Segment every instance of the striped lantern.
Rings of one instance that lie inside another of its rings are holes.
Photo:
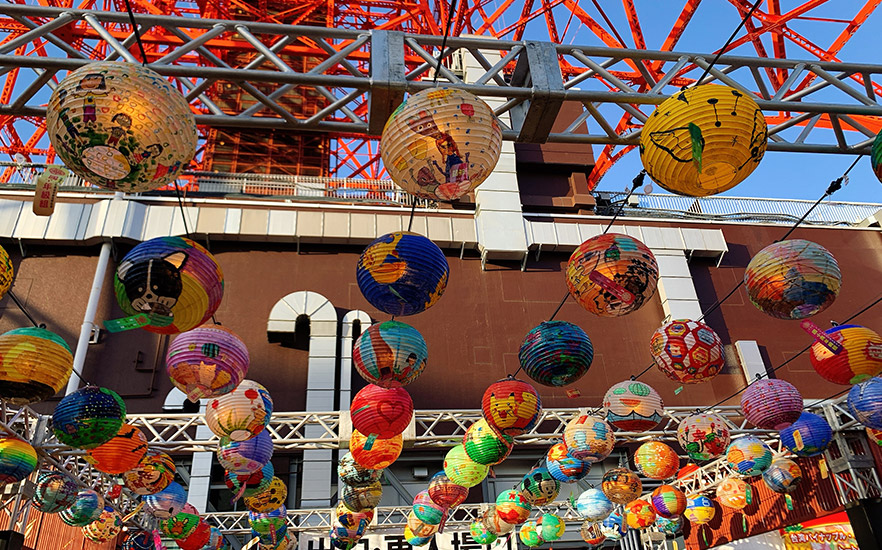
[[[847,398],[847,405],[850,412],[855,419],[866,427],[874,429],[882,429],[882,379],[875,377],[855,385],[849,392]]]
[[[200,326],[177,336],[170,345],[166,357],[166,368],[173,385],[186,394],[189,400],[194,403],[203,398],[213,398],[232,392],[246,376],[250,360],[248,350],[243,341],[231,330],[216,324]]]
[[[779,493],[791,493],[795,492],[803,477],[802,470],[796,462],[790,459],[784,458],[776,458],[762,476],[763,480],[772,491]]]
[[[116,475],[121,474],[136,467],[147,452],[148,444],[146,437],[138,428],[129,424],[123,424],[115,436],[106,442],[88,451],[84,458],[100,472]]]
[[[97,519],[83,527],[82,532],[85,538],[96,543],[105,543],[115,538],[120,533],[122,526],[121,516],[111,507],[105,506]]]
[[[384,388],[402,387],[414,381],[425,369],[428,357],[426,342],[420,333],[413,327],[399,321],[388,321],[372,325],[360,335],[353,348],[352,354],[353,364],[360,375],[368,382]]]
[[[87,386],[65,396],[55,408],[52,418],[53,432],[59,441],[72,447],[83,449],[92,449],[108,441],[118,433],[126,417],[126,406],[120,396],[111,390],[95,386]]]
[[[42,513],[58,513],[71,507],[76,501],[79,490],[77,483],[67,476],[54,472],[42,472],[37,479],[32,505]]]
[[[644,499],[638,499],[625,504],[625,519],[629,528],[638,529],[643,529],[654,525],[657,515],[652,505]]]
[[[480,483],[487,477],[489,470],[489,466],[480,464],[472,460],[466,452],[462,444],[453,447],[446,453],[443,465],[445,475],[453,482],[466,488],[470,488]]]
[[[533,428],[537,423],[541,410],[541,403],[537,391],[528,383],[510,377],[491,384],[484,393],[482,400],[482,412],[484,418],[494,430],[503,435],[514,437],[522,434]]]
[[[520,541],[526,546],[531,548],[539,546],[543,542],[537,528],[536,521],[527,521],[521,525],[518,533]]]
[[[755,436],[747,436],[734,440],[729,446],[726,452],[726,456],[729,466],[738,473],[745,476],[753,476],[762,474],[769,466],[772,460],[772,454],[771,450],[765,443]]]
[[[4,485],[21,481],[29,475],[36,469],[38,461],[37,453],[31,445],[24,441],[10,437],[0,438],[0,485]]]
[[[95,491],[90,489],[84,489],[79,492],[73,505],[66,509],[60,512],[59,517],[67,525],[81,527],[87,525],[99,517],[104,507],[104,498]]]
[[[354,512],[347,507],[343,502],[339,502],[335,509],[336,523],[350,529],[358,529],[363,530],[367,528],[373,519],[375,514],[374,509],[369,508],[359,512]]]
[[[468,457],[479,464],[491,466],[503,462],[512,451],[514,445],[512,437],[498,434],[483,418],[471,424],[464,435],[462,444]]]
[[[723,417],[712,413],[697,413],[684,418],[680,423],[677,430],[678,443],[692,460],[710,460],[722,455],[726,450],[730,442],[730,434],[728,426]]]
[[[146,531],[139,531],[129,530],[123,539],[121,546],[123,550],[156,550],[153,533]]]
[[[223,468],[233,474],[239,475],[250,474],[259,470],[272,458],[273,450],[273,439],[265,429],[252,438],[244,441],[232,441],[223,437],[219,442],[216,453],[218,461]]]
[[[10,405],[20,406],[44,400],[53,396],[65,386],[72,373],[73,365],[73,356],[69,347],[61,337],[46,329],[34,327],[26,327],[11,330],[0,336],[0,396]]]
[[[447,508],[437,504],[430,498],[427,490],[423,490],[416,495],[413,501],[413,513],[418,519],[428,524],[440,524],[445,517],[447,512]]]
[[[470,535],[475,542],[482,545],[489,545],[493,543],[498,539],[497,535],[489,530],[479,519],[470,524]]]
[[[445,508],[455,508],[465,501],[469,493],[469,488],[463,486],[453,482],[443,471],[435,474],[431,479],[427,490],[429,496],[433,502]]]
[[[226,437],[234,441],[244,441],[253,437],[262,432],[271,419],[273,408],[273,402],[269,393],[263,385],[251,380],[243,380],[233,391],[210,400],[207,404],[205,410],[205,423],[213,433],[222,438]]]
[[[747,387],[741,398],[741,408],[746,420],[758,428],[779,430],[788,426],[797,420],[803,408],[803,399],[796,387],[783,379],[758,379]]]
[[[249,512],[249,522],[253,533],[255,533],[262,543],[274,546],[280,542],[284,537],[287,530],[287,510],[285,506],[281,506],[271,511],[263,513]]]
[[[371,440],[357,430],[353,430],[350,439],[349,446],[350,452],[355,461],[363,468],[375,470],[381,470],[386,468],[397,460],[403,448],[403,438],[401,434],[387,439],[379,439]]]
[[[243,498],[243,501],[247,509],[253,512],[264,513],[278,508],[286,503],[288,493],[286,484],[278,477],[274,476],[270,480],[266,487],[261,490]]]
[[[839,292],[841,284],[841,274],[838,264],[830,252],[820,245],[806,240],[794,239],[774,243],[764,248],[751,259],[745,271],[744,280],[749,300],[761,311],[778,319],[805,319],[822,311],[832,304]]]
[[[345,484],[355,486],[364,486],[380,480],[382,476],[382,470],[370,469],[363,468],[356,462],[351,453],[347,453],[338,461],[338,475]]]
[[[495,514],[501,520],[512,525],[518,525],[526,521],[532,509],[532,505],[520,491],[514,490],[506,490],[497,497],[495,504]]]
[[[679,516],[685,511],[687,503],[685,494],[679,489],[670,485],[663,484],[656,488],[651,495],[651,502],[657,514],[662,517],[667,518],[671,518]]]
[[[822,454],[829,445],[833,437],[833,432],[828,422],[821,416],[808,412],[803,412],[797,421],[779,432],[782,444],[789,450],[800,457],[810,457]]]
[[[681,468],[677,473],[677,480],[681,481],[687,479],[695,473],[700,470],[699,466],[695,463],[689,462]]]
[[[187,494],[181,485],[173,481],[164,489],[157,493],[143,496],[144,510],[159,520],[170,518],[181,511],[186,503],[187,499]]]
[[[737,510],[741,510],[753,502],[752,489],[750,485],[740,478],[731,476],[724,479],[717,487],[716,492],[716,496],[721,505]]]
[[[166,536],[176,540],[185,539],[194,533],[200,521],[200,517],[198,512],[195,507],[188,503],[186,503],[180,512],[168,518],[163,519],[159,521],[159,530]]]
[[[539,534],[542,541],[548,543],[554,542],[560,539],[563,535],[565,531],[565,523],[560,517],[555,514],[549,513],[545,513],[537,519],[536,523]]]
[[[545,457],[545,466],[553,477],[557,480],[564,483],[573,483],[587,476],[591,467],[590,463],[583,461],[572,456],[564,443],[557,443],[550,448]]]
[[[514,529],[514,525],[506,522],[496,513],[496,504],[490,504],[486,512],[482,515],[481,520],[482,524],[492,533],[499,537],[508,534]]]
[[[237,475],[227,471],[224,472],[224,482],[228,489],[236,496],[241,495],[245,497],[251,497],[267,489],[270,485],[275,473],[274,468],[271,462],[267,462],[260,470],[247,474]]]
[[[577,325],[563,321],[546,321],[529,331],[520,347],[518,356],[521,368],[534,381],[545,386],[560,387],[574,383],[585,375],[593,362],[594,350],[588,335]]]
[[[723,368],[725,361],[722,342],[716,332],[703,322],[684,319],[670,321],[655,331],[650,340],[650,352],[657,367],[670,379],[681,384],[692,384],[705,382],[716,376]]]
[[[599,524],[590,520],[586,520],[580,527],[580,535],[583,541],[592,547],[602,544],[606,538],[601,529]]]
[[[627,534],[627,525],[622,514],[618,510],[613,512],[605,519],[601,523],[601,531],[609,541],[619,541]]]
[[[405,526],[403,535],[408,544],[414,547],[419,547],[424,546],[432,540],[433,536],[425,537],[416,537],[406,524]]]
[[[669,446],[658,441],[650,441],[643,444],[635,451],[633,459],[638,472],[651,479],[660,480],[669,478],[675,475],[679,467],[679,457],[675,451]]]
[[[577,499],[575,505],[577,513],[588,521],[593,522],[598,522],[603,520],[612,512],[614,505],[601,489],[592,488],[583,492]]]
[[[127,488],[139,495],[153,494],[166,488],[174,479],[176,471],[174,462],[169,455],[161,451],[148,449],[148,451],[135,467],[123,473],[123,479]]]
[[[358,487],[349,486],[344,484],[341,490],[341,500],[350,511],[357,512],[375,508],[379,503],[382,497],[383,492],[381,483],[378,481],[370,485]]]
[[[11,287],[14,279],[14,268],[11,259],[5,249],[0,245],[0,299],[2,299]]]
[[[615,443],[615,436],[609,424],[599,417],[583,414],[573,418],[564,429],[563,440],[569,451],[573,457],[590,463],[602,461],[611,453]]]
[[[435,304],[445,291],[449,274],[448,262],[441,249],[426,237],[409,231],[398,231],[380,237],[369,244],[359,258],[356,268],[356,278],[360,291],[369,303],[379,310],[394,316],[405,316],[419,313]]]
[[[661,421],[664,411],[664,406],[659,393],[647,384],[634,380],[628,380],[615,384],[608,389],[603,400],[603,407],[606,412],[606,421],[620,430],[639,432],[650,430]]]
[[[193,532],[188,537],[174,541],[175,543],[181,550],[200,550],[204,548],[209,544],[211,537],[211,526],[202,520],[200,520],[197,524]]]
[[[687,506],[684,515],[690,522],[696,525],[708,524],[714,517],[716,513],[713,503],[708,497],[702,495],[698,495],[691,498],[687,498]]]
[[[165,334],[175,334],[191,330],[207,322],[220,306],[224,290],[224,280],[222,270],[214,257],[204,247],[192,240],[181,237],[158,237],[138,244],[127,254],[117,268],[114,280],[115,293],[121,309],[128,315],[135,316],[146,314],[149,323],[143,327],[150,332]]]
[[[626,504],[639,497],[642,492],[642,483],[637,474],[626,468],[614,468],[604,473],[601,484],[601,488],[603,492],[611,502],[618,504]]]
[[[627,235],[612,233],[608,233],[587,239],[571,254],[566,269],[566,282],[570,293],[581,306],[590,312],[600,316],[611,317],[626,315],[642,307],[655,293],[658,279],[658,264],[653,254],[642,242]]]
[[[388,439],[403,433],[413,417],[414,407],[411,397],[407,391],[400,387],[387,389],[373,384],[369,384],[360,390],[351,401],[350,412],[353,428],[361,433],[366,434],[382,439]]]
[[[408,516],[407,525],[415,536],[420,537],[430,537],[437,533],[440,527],[439,525],[431,525],[421,521],[411,511]]]
[[[559,481],[555,479],[545,467],[535,467],[523,477],[517,488],[520,493],[531,505],[540,506],[546,505],[554,501],[558,497],[561,485]]]
[[[855,325],[839,325],[826,330],[825,334],[841,345],[843,349],[838,353],[834,353],[818,342],[813,344],[810,351],[810,360],[817,373],[823,378],[835,384],[846,385],[856,384],[882,373],[882,337],[874,331],[867,328]]]

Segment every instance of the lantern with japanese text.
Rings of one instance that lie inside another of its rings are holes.
[[[542,506],[551,503],[556,499],[559,493],[561,485],[559,481],[555,479],[545,467],[535,467],[523,477],[517,488],[521,494],[531,505]]]
[[[126,486],[136,494],[141,495],[153,494],[162,490],[173,481],[176,471],[174,463],[170,456],[163,452],[149,449],[135,467],[123,473],[123,479]]]
[[[829,445],[833,438],[832,428],[824,418],[816,414],[808,412],[803,412],[797,421],[779,432],[782,444],[789,450],[800,457],[810,457],[822,454]]]
[[[847,405],[850,412],[855,419],[866,427],[876,429],[882,429],[882,378],[874,377],[858,384],[852,387],[847,396]]]
[[[658,441],[650,441],[641,445],[635,452],[633,458],[637,470],[643,475],[651,479],[660,480],[669,478],[674,476],[679,466],[679,457],[675,451],[669,446]]]
[[[581,414],[572,418],[564,429],[563,439],[571,455],[575,458],[588,462],[598,462],[603,460],[611,453],[615,443],[615,436],[610,426],[601,418],[585,414]]]
[[[462,444],[468,457],[479,464],[491,466],[501,463],[510,453],[514,446],[512,438],[498,433],[490,427],[486,420],[482,418],[471,425],[465,433]]]
[[[406,429],[412,418],[414,409],[413,402],[408,392],[400,387],[387,389],[373,384],[369,384],[357,392],[350,405],[350,412],[353,428],[361,433],[376,437],[380,439],[388,439],[399,435]]]
[[[460,444],[450,449],[445,456],[443,468],[446,476],[455,483],[467,488],[470,488],[480,483],[487,475],[489,471],[489,466],[480,464],[472,460],[465,451],[464,447]]]
[[[77,483],[67,476],[54,472],[42,472],[37,479],[32,505],[42,513],[58,513],[71,507],[76,501],[79,490]]]
[[[598,523],[587,520],[580,526],[580,535],[585,543],[594,546],[602,544],[606,538],[602,531],[600,526]]]
[[[104,507],[104,498],[95,491],[90,489],[84,489],[79,492],[73,505],[66,509],[60,512],[59,517],[65,524],[72,526],[83,526],[87,525],[99,517]]]
[[[691,498],[687,498],[687,506],[684,515],[691,523],[698,525],[709,523],[714,518],[716,511],[711,500],[707,497],[702,495],[698,495]]]
[[[730,434],[728,426],[722,416],[712,413],[696,413],[683,419],[680,423],[677,430],[678,443],[692,460],[709,460],[722,455],[730,443]]]
[[[625,504],[625,519],[629,528],[638,529],[643,529],[652,526],[656,519],[656,513],[652,505],[644,499],[638,499]]]
[[[362,486],[369,485],[381,479],[382,475],[382,470],[364,468],[357,463],[351,453],[347,453],[338,461],[338,475],[345,484],[355,486]]]
[[[755,436],[747,436],[734,440],[729,446],[726,452],[726,456],[729,466],[739,474],[747,476],[753,476],[762,474],[769,466],[772,460],[772,454],[771,450],[765,443]]]
[[[527,521],[521,525],[518,533],[520,541],[526,546],[531,548],[539,546],[543,542],[537,528],[536,521]]]
[[[519,350],[518,356],[521,367],[530,378],[540,384],[553,387],[566,386],[578,380],[587,373],[593,360],[594,350],[590,338],[581,328],[574,324],[563,321],[547,321],[532,329],[526,336]]]
[[[173,384],[187,395],[188,399],[194,403],[203,398],[214,398],[232,392],[245,377],[250,361],[248,350],[243,341],[229,329],[216,324],[200,326],[177,336],[170,345],[166,357],[167,372]]]
[[[73,367],[73,355],[66,342],[58,335],[44,328],[27,327],[14,329],[0,335],[0,396],[10,405],[20,406],[44,400],[56,394],[67,382],[71,375]]]
[[[782,379],[769,378],[754,381],[746,388],[741,398],[741,408],[746,420],[758,428],[780,430],[791,424],[797,420],[803,408],[803,398],[795,386]]]
[[[533,428],[537,423],[541,410],[541,403],[537,391],[528,383],[510,377],[491,384],[484,393],[482,400],[482,409],[483,417],[493,429],[505,436],[514,437],[522,434]]]
[[[577,499],[575,505],[578,514],[583,518],[591,522],[598,522],[604,519],[612,512],[614,505],[602,490],[595,488],[590,488],[582,493]]]
[[[447,508],[435,503],[430,497],[427,490],[420,492],[415,496],[412,509],[417,518],[426,523],[431,524],[440,524],[444,518],[447,511]]]
[[[259,493],[269,487],[275,473],[274,468],[271,462],[267,462],[261,469],[251,473],[239,475],[226,471],[224,473],[224,481],[226,486],[236,497],[240,496],[249,497]],[[342,458],[340,463],[343,463]]]
[[[606,412],[606,421],[620,430],[639,432],[646,431],[654,428],[661,420],[665,409],[660,395],[650,386],[642,382],[634,380],[627,380],[610,386],[603,399],[603,407]]]
[[[874,331],[867,328],[855,325],[839,325],[826,330],[825,334],[843,348],[835,353],[819,342],[813,344],[810,351],[810,360],[817,373],[825,379],[833,383],[843,385],[857,384],[882,373],[882,337]]]
[[[386,321],[369,326],[358,338],[352,352],[353,364],[360,375],[368,382],[384,388],[402,387],[412,382],[424,371],[427,361],[427,346],[423,337],[415,328],[399,321]]]
[[[487,545],[491,544],[497,540],[497,535],[490,531],[479,519],[470,524],[470,535],[478,544]]]
[[[120,515],[112,507],[106,506],[99,515],[99,517],[82,528],[82,532],[85,538],[96,543],[106,543],[118,535],[122,527],[122,523]]]
[[[430,498],[437,504],[446,508],[453,508],[463,503],[468,496],[469,488],[463,486],[453,482],[443,471],[435,474],[431,479],[427,490]]]
[[[583,461],[572,456],[564,443],[557,443],[550,448],[545,457],[545,466],[553,477],[557,480],[564,483],[574,483],[588,475],[591,466],[590,463]]]
[[[72,447],[83,449],[92,449],[108,441],[117,434],[125,419],[127,407],[119,395],[111,390],[95,386],[86,386],[66,395],[55,408],[52,418],[53,432],[59,441]]]
[[[164,489],[157,493],[143,496],[144,508],[148,513],[161,520],[169,518],[175,515],[181,511],[186,503],[187,497],[187,493],[179,483],[173,481]]]
[[[16,483],[23,480],[35,470],[38,462],[36,450],[28,443],[19,439],[11,437],[0,438],[0,485],[12,483]]]
[[[287,485],[278,477],[274,476],[265,488],[251,495],[243,497],[243,500],[248,510],[255,512],[267,512],[276,509],[284,504],[287,500]]]
[[[196,529],[200,520],[199,514],[195,507],[188,503],[183,506],[181,511],[170,517],[159,520],[159,529],[167,537],[178,540],[188,538]]]
[[[386,468],[398,459],[403,447],[403,438],[400,434],[388,439],[372,439],[353,429],[349,444],[350,453],[356,462],[363,468],[374,470],[381,470]]]
[[[716,493],[717,499],[722,505],[733,509],[740,510],[752,503],[752,489],[750,485],[740,478],[736,477],[727,477],[717,486]]]
[[[207,404],[205,410],[205,423],[213,433],[222,438],[228,438],[233,441],[245,441],[262,432],[271,419],[273,408],[273,402],[269,393],[263,385],[251,380],[243,380],[233,391],[212,399]]]
[[[134,426],[129,424],[123,424],[115,436],[106,442],[88,451],[84,458],[98,470],[110,474],[121,474],[136,467],[147,452],[148,443],[146,438],[142,432]]]
[[[615,468],[604,473],[601,484],[602,491],[611,501],[617,504],[625,504],[639,497],[642,492],[642,483],[637,474],[626,468]]]
[[[508,490],[503,492],[497,497],[495,510],[496,516],[505,522],[514,525],[518,525],[526,521],[532,509],[532,505],[528,500],[520,491],[514,490]]]
[[[651,502],[658,515],[667,518],[672,518],[680,515],[686,510],[687,500],[685,494],[679,489],[670,485],[663,484],[655,489],[651,495]]]
[[[722,342],[716,332],[703,322],[684,319],[669,321],[653,333],[650,342],[650,352],[658,368],[670,379],[681,384],[692,384],[705,382],[718,374],[723,368],[725,361]]]
[[[796,462],[787,458],[776,458],[762,476],[763,480],[772,491],[779,493],[793,493],[797,488],[803,477],[802,470]]]

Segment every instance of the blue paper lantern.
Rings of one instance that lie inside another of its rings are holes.
[[[95,386],[86,386],[64,397],[55,408],[52,419],[53,430],[57,439],[61,442],[72,447],[83,449],[93,449],[112,439],[119,432],[126,416],[126,407],[120,396],[111,390]]]
[[[627,532],[627,526],[622,515],[619,511],[615,511],[602,521],[601,526],[601,532],[605,535],[607,540],[614,541],[618,541],[622,539]]]
[[[603,492],[601,489],[593,488],[583,492],[576,501],[575,506],[578,514],[585,519],[594,522],[598,522],[607,518],[613,509],[613,504]]]
[[[122,550],[155,550],[154,536],[151,532],[143,531],[128,531],[122,542]]]
[[[273,440],[267,430],[263,430],[254,437],[244,441],[232,441],[227,438],[222,438],[219,443],[217,454],[218,461],[226,470],[236,475],[250,474],[259,470],[272,458],[273,450]]]
[[[43,472],[38,477],[32,504],[35,508],[43,513],[58,513],[72,506],[76,501],[79,490],[78,484],[69,477],[56,472]]]
[[[771,465],[763,474],[763,480],[770,489],[778,493],[791,493],[796,490],[803,477],[802,471],[798,464],[792,460],[785,458],[778,458],[773,461]]]
[[[546,454],[545,463],[549,472],[555,479],[564,483],[573,483],[587,476],[590,470],[590,463],[583,461],[572,456],[564,443],[559,443],[552,446]]]
[[[575,324],[563,321],[548,321],[541,324],[530,331],[526,336],[520,348],[518,355],[521,367],[529,377],[540,384],[555,387],[565,386],[576,381],[584,375],[590,367],[593,359],[594,351],[591,341],[585,332]]]
[[[72,506],[60,512],[59,517],[65,524],[73,526],[83,526],[87,525],[98,518],[103,510],[104,506],[104,498],[95,491],[90,489],[84,489],[77,494],[77,498]]]
[[[822,454],[833,439],[833,430],[825,419],[813,413],[803,412],[797,421],[790,426],[780,431],[781,442],[788,450],[801,457],[810,457]]]
[[[727,449],[726,455],[729,466],[741,475],[750,476],[759,475],[769,467],[772,461],[772,451],[763,441],[754,436],[747,436],[738,439],[732,442]]]
[[[847,405],[851,414],[859,422],[865,426],[874,429],[882,429],[882,378],[874,377],[853,386],[849,392],[847,398]]]
[[[448,261],[439,247],[426,237],[410,232],[400,231],[384,235],[369,244],[360,257],[356,269],[356,278],[360,290],[369,303],[378,309],[390,315],[403,316],[419,313],[436,303],[445,290],[449,273]]]
[[[658,516],[655,522],[656,527],[665,534],[676,535],[682,530],[683,524],[683,519],[681,515],[673,518],[666,518],[662,516]]]
[[[181,485],[176,482],[171,482],[165,489],[157,493],[143,496],[144,508],[147,512],[159,519],[167,519],[181,512],[187,500],[187,494]]]

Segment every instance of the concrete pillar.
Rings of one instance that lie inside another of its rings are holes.
[[[358,310],[353,310],[346,313],[343,318],[341,325],[341,347],[339,373],[339,383],[338,394],[339,398],[338,409],[343,410],[349,409],[352,397],[351,393],[352,365],[352,352],[355,341],[355,336],[353,331],[355,320],[359,321],[361,333],[364,333],[372,324],[370,316],[365,312]]]
[[[658,292],[665,315],[671,319],[697,319],[702,316],[702,312],[684,251],[672,249],[653,249],[659,268]]]
[[[193,453],[189,484],[187,501],[196,508],[200,514],[207,512],[212,464],[215,454],[214,452],[206,451]],[[196,439],[201,440],[211,438],[213,434],[205,423],[199,423],[196,432]],[[201,399],[199,416],[204,416],[207,399]]]

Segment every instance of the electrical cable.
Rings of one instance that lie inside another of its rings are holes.
[[[142,65],[147,66],[147,56],[142,41],[139,29],[129,0],[125,0],[125,4],[132,27],[133,32],[141,54],[142,60]]]
[[[705,70],[701,77],[696,81],[696,85],[699,85],[704,78],[708,75],[721,56],[727,49],[736,36],[753,14],[762,2],[764,0],[757,0],[750,10],[749,10],[733,33],[730,36],[722,48],[718,52],[714,58]]]

